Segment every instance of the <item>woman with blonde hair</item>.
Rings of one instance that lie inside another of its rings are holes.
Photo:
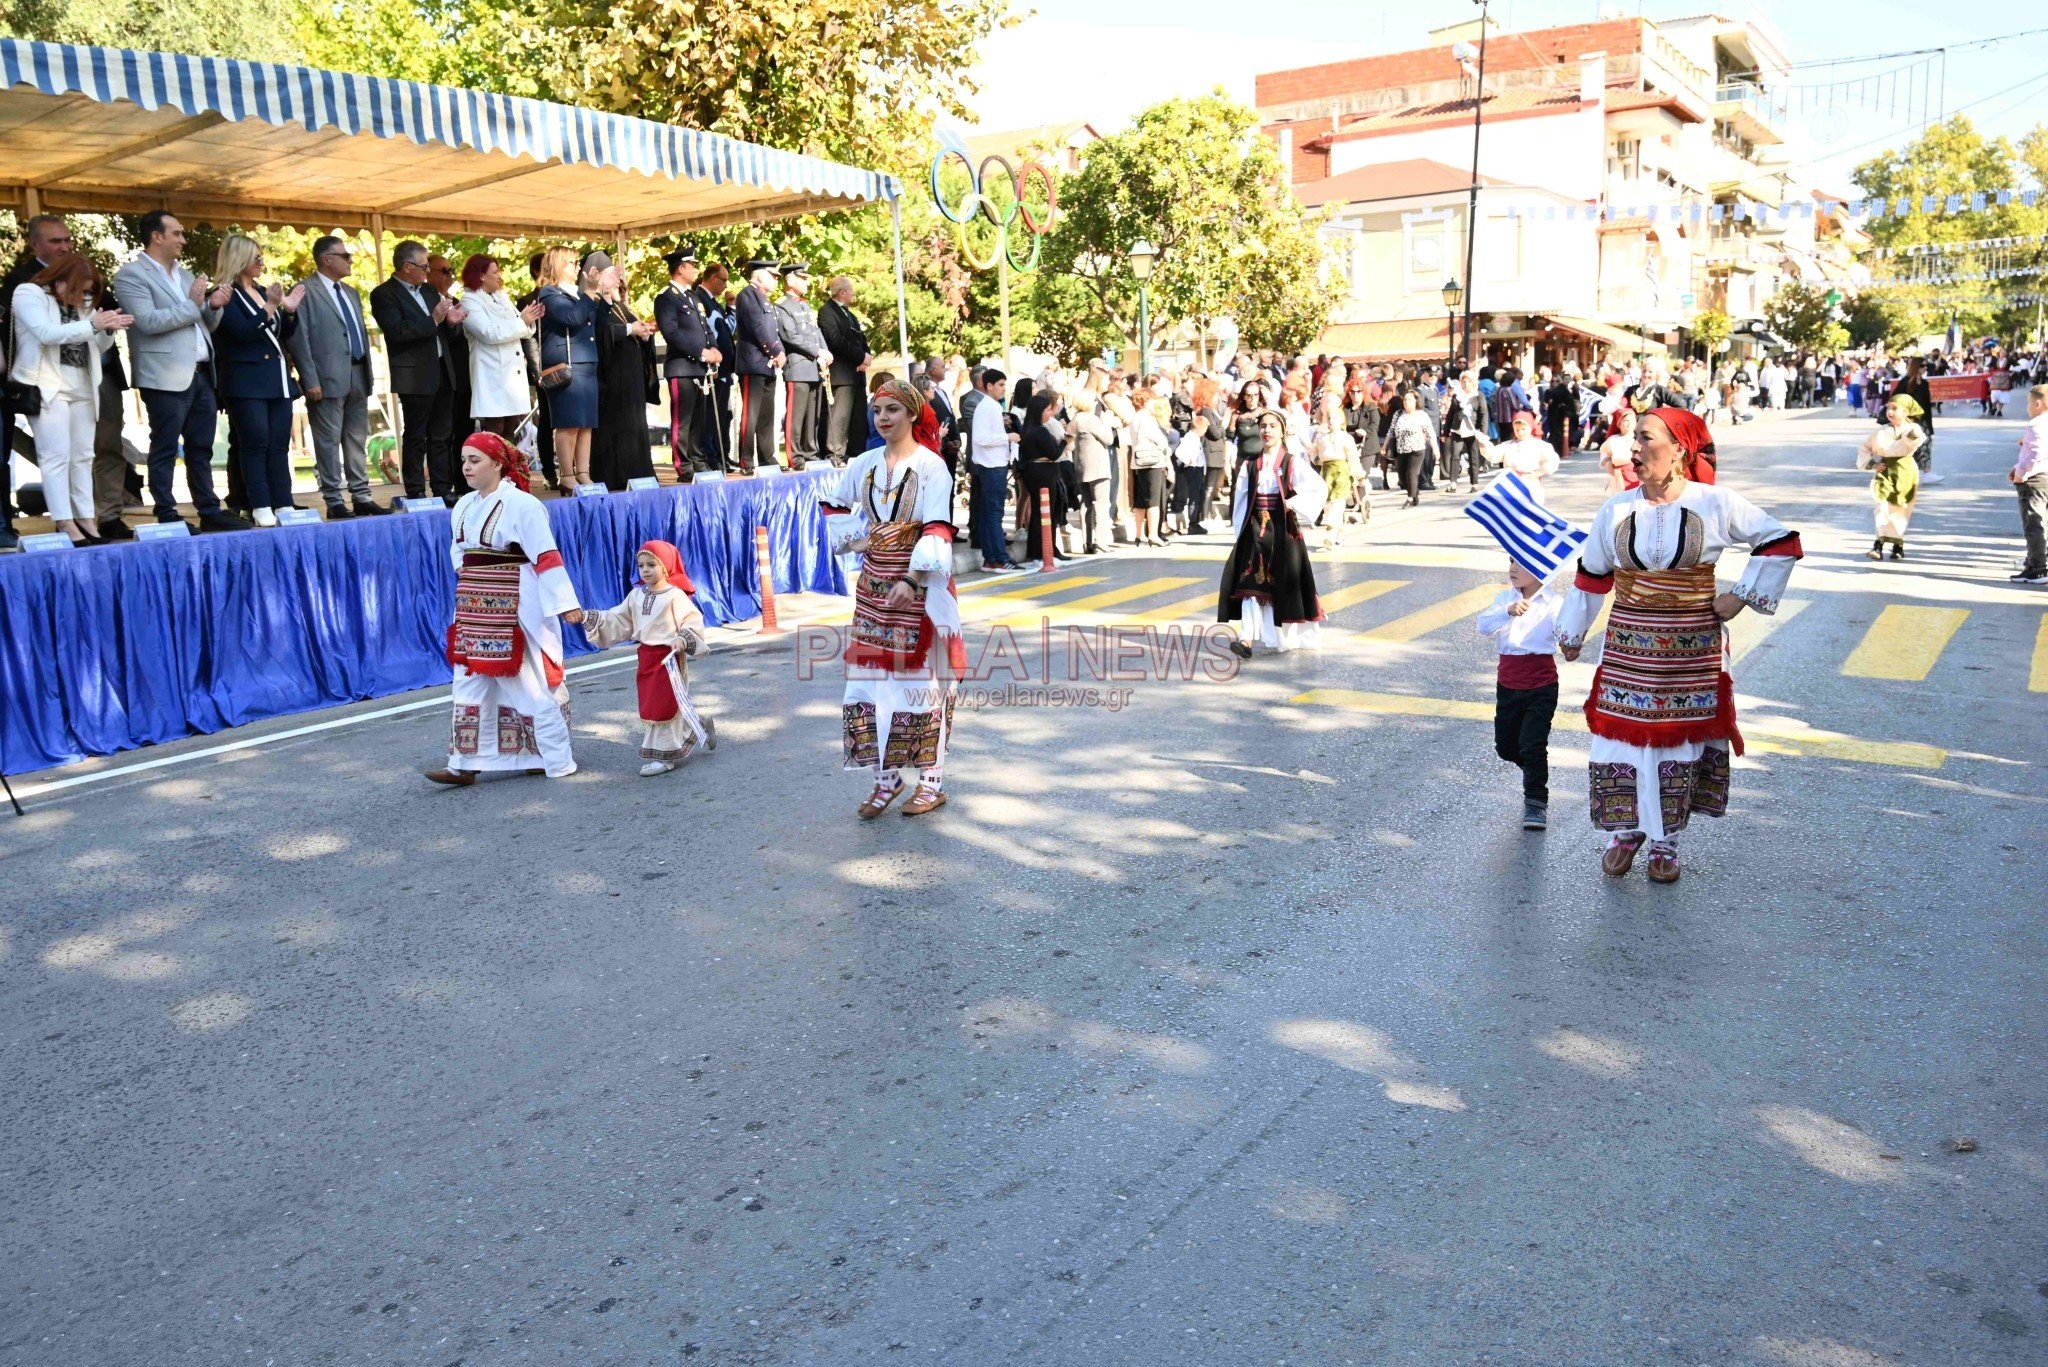
[[[564,491],[572,494],[578,485],[589,481],[592,434],[599,418],[599,358],[597,328],[601,302],[579,287],[578,260],[571,248],[551,247],[543,257],[537,302],[542,305],[540,386],[551,417],[559,478]]]
[[[71,253],[16,287],[11,300],[14,362],[9,377],[14,384],[37,392],[39,407],[30,417],[48,510],[56,528],[78,546],[100,540],[94,512],[92,472],[102,353],[114,346],[114,333],[132,325],[133,317],[116,309],[96,308],[104,284],[87,256]]]
[[[290,456],[293,401],[301,395],[287,359],[286,343],[296,328],[296,311],[306,292],[303,283],[284,293],[276,283],[265,287],[258,281],[265,263],[258,243],[243,234],[229,234],[222,240],[217,257],[217,278],[229,285],[230,294],[213,335],[220,396],[227,410],[252,520],[259,527],[276,527],[279,514],[294,510]]]

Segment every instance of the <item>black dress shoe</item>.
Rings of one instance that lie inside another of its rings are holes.
[[[326,503],[325,516],[328,521],[344,520],[350,518],[354,515],[346,505],[334,502]]]
[[[352,516],[369,516],[384,515],[393,512],[392,508],[379,504],[372,500],[364,499],[355,502],[352,506]]]
[[[97,524],[97,531],[100,538],[106,541],[126,541],[133,540],[135,534],[125,521],[119,518],[100,520]]]
[[[0,553],[18,552],[20,548],[20,539],[18,534],[12,527],[0,527]]]
[[[253,528],[253,523],[223,509],[209,510],[198,515],[199,530],[203,532],[222,532],[246,530]]]

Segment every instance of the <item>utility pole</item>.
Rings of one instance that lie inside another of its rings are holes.
[[[1479,159],[1490,0],[1476,0],[1481,10],[1481,20],[1477,72],[1474,90],[1473,156],[1468,201],[1464,282],[1463,349],[1461,354],[1464,367],[1472,364],[1472,323],[1476,278],[1474,274],[1474,251],[1476,239],[1476,208],[1480,182]]]

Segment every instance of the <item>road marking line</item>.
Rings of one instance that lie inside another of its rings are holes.
[[[1058,603],[1043,611],[1014,614],[998,618],[990,625],[1013,625],[1043,620],[1064,621],[1067,614],[1079,614],[1109,607],[1181,588],[1202,581],[1191,577],[1161,577]],[[1057,619],[1050,617],[1053,610],[1062,615]]]
[[[1970,613],[1969,609],[1893,605],[1884,608],[1840,670],[1844,676],[1912,681],[1925,680],[1948,643]]]
[[[1143,624],[1167,624],[1192,620],[1213,621],[1219,600],[1219,590],[1212,589],[1208,592],[1192,596],[1174,603],[1133,615],[1127,620]]]
[[[1409,642],[1477,613],[1491,602],[1501,591],[1501,585],[1483,585],[1459,593],[1408,615],[1359,633],[1365,639],[1398,643]]]
[[[1016,575],[993,575],[957,585],[958,595],[977,594],[996,586],[1009,585],[1012,593],[1017,582]],[[1059,578],[1060,571],[1051,576],[1044,576],[1033,581],[1042,587],[1052,585],[1077,582],[1073,580],[1063,580]],[[1101,582],[1097,579],[1079,582]]]
[[[970,600],[963,600],[963,608],[977,608],[984,604],[996,604],[1045,598],[1068,590],[1103,583],[1105,578],[1098,576],[1084,576],[1050,582],[1035,582],[997,592],[982,593]]]
[[[2044,612],[2034,645],[2029,676],[2029,692],[2048,692],[2048,614]]]
[[[1337,588],[1326,593],[1318,593],[1320,606],[1325,616],[1380,596],[1404,585],[1411,581],[1373,579]]]
[[[1750,752],[1831,759],[1898,767],[1937,769],[1944,766],[1948,752],[1940,747],[1910,742],[1873,741],[1835,733],[1810,730],[1766,720],[1744,721],[1741,726]],[[1287,700],[1292,704],[1320,706],[1379,715],[1411,716],[1473,721],[1492,721],[1493,707],[1483,702],[1332,688],[1310,690]],[[1558,729],[1580,732],[1588,731],[1582,710],[1575,707],[1558,711],[1554,724]]]
[[[1774,631],[1809,606],[1811,600],[1789,599],[1781,602],[1774,616],[1767,616],[1751,611],[1745,611],[1728,623],[1731,663],[1739,663]]]

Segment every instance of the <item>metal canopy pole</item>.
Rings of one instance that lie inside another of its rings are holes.
[[[894,256],[894,265],[898,321],[899,346],[906,372],[910,371],[912,363],[908,341],[900,198],[900,194],[890,199]]]

